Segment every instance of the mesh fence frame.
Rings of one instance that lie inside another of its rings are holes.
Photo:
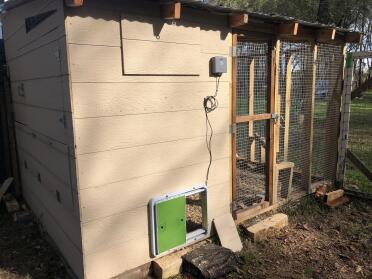
[[[236,194],[235,207],[237,210],[244,209],[255,204],[262,202],[265,198],[267,178],[266,150],[268,150],[267,143],[267,121],[254,121],[250,122],[237,124],[236,135],[236,149],[237,153],[236,168]],[[236,92],[236,113],[238,116],[245,115],[255,115],[267,112],[268,96],[268,77],[269,69],[268,56],[269,46],[267,42],[248,42],[242,41],[237,43],[237,54],[236,58],[237,68],[236,77],[237,81]]]
[[[341,99],[342,77],[343,55],[343,47],[338,45],[326,44],[318,44],[315,93],[313,124],[313,139],[312,162],[312,183],[318,182],[322,184],[331,184],[335,181],[336,175],[338,147],[338,141]]]
[[[311,182],[333,183],[336,175],[342,80],[343,46],[323,43],[317,45],[317,60],[314,66],[314,46],[311,42],[301,41],[283,40],[280,45],[278,71],[278,95],[276,101],[276,111],[279,115],[277,127],[276,161],[277,171],[277,201],[281,202],[290,198],[295,199],[307,195],[309,190],[308,179],[310,174]],[[269,148],[268,141],[268,121],[264,120],[237,124],[236,139],[237,164],[236,169],[236,193],[235,208],[239,210],[251,206],[264,200],[267,187],[267,171],[266,152]],[[267,113],[269,65],[269,44],[261,42],[237,42],[236,61],[237,68],[236,107],[238,116]],[[250,96],[252,81],[254,85],[253,93],[254,105],[250,104]],[[313,77],[314,69],[316,71],[315,90]],[[312,120],[313,124],[312,134],[310,131]],[[290,63],[292,68],[286,69]],[[313,147],[310,155],[311,142]],[[252,142],[256,143],[252,149]],[[251,77],[254,72],[254,81]]]
[[[277,153],[277,164],[288,162],[294,163],[293,177],[291,189],[289,187],[288,170],[283,169],[279,173],[277,198],[279,202],[283,198],[287,198],[288,192],[293,196],[299,196],[306,195],[308,190],[304,180],[305,176],[305,172],[309,165],[310,159],[305,147],[310,146],[310,139],[308,135],[309,124],[311,120],[311,104],[312,84],[313,62],[313,49],[311,43],[305,42],[282,41],[281,45],[279,63],[279,96],[280,110],[278,107],[280,125],[279,136],[279,149]],[[287,101],[287,67],[289,59],[292,59],[291,83],[290,97]],[[286,127],[288,130],[287,141],[285,133]],[[286,116],[286,111],[287,105],[290,106]],[[289,125],[289,127],[284,126]]]

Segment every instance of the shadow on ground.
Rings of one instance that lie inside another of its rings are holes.
[[[1,203],[0,208],[0,279],[19,279],[50,278],[61,279],[70,278],[67,273],[64,265],[54,248],[46,241],[37,225],[33,224],[25,225],[14,223],[10,215],[5,210],[4,206]]]

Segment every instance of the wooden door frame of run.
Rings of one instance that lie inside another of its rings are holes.
[[[236,212],[235,208],[232,207],[234,217],[237,223],[264,212],[273,208],[276,203],[273,186],[274,182],[274,164],[276,155],[274,151],[275,139],[274,131],[276,122],[274,117],[275,113],[275,93],[276,88],[275,84],[278,83],[277,75],[278,67],[275,66],[278,63],[280,46],[280,41],[278,37],[271,35],[263,34],[258,36],[254,35],[252,36],[246,35],[239,31],[239,33],[234,32],[232,36],[232,109],[231,113],[232,125],[232,182],[232,202],[236,201],[237,191],[236,177],[237,173],[236,166],[236,124],[250,121],[267,120],[267,129],[269,152],[266,152],[267,171],[266,182],[265,201],[258,205],[240,212]],[[268,65],[268,81],[267,88],[268,92],[267,113],[254,115],[240,116],[236,116],[236,100],[237,76],[236,51],[237,43],[242,40],[257,41],[267,41],[269,46]]]
[[[276,116],[278,107],[277,100],[279,93],[279,65],[281,41],[307,42],[312,44],[313,64],[311,70],[312,85],[311,92],[311,96],[309,96],[311,118],[307,124],[308,128],[308,132],[309,146],[306,147],[306,152],[309,156],[309,161],[305,173],[304,183],[308,190],[308,193],[312,192],[311,184],[312,154],[313,117],[315,92],[316,66],[315,60],[317,59],[317,43],[314,39],[306,38],[294,38],[277,34],[257,34],[240,30],[233,32],[232,39],[232,203],[236,200],[237,193],[236,176],[237,172],[236,167],[236,124],[242,122],[260,120],[267,120],[268,124],[267,129],[269,152],[266,153],[267,169],[267,176],[265,202],[252,207],[240,212],[236,212],[232,205],[232,211],[236,224],[277,207],[279,204],[277,198],[277,179],[275,169],[277,143],[279,134],[275,132],[277,124]],[[242,40],[255,41],[261,41],[265,40],[269,42],[268,73],[268,113],[264,115],[236,117],[236,84],[237,80],[236,65],[236,49],[237,43]]]

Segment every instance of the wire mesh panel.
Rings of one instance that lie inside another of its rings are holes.
[[[246,156],[251,154],[246,150],[249,150],[252,143],[253,139],[247,136],[249,132],[249,123],[242,123],[237,125],[236,143],[237,157],[237,172],[237,188],[236,209],[244,209],[248,207],[261,202],[265,200],[266,186],[266,181],[267,169],[266,165],[267,133],[267,121],[255,121],[253,124],[253,133],[255,137],[254,141],[257,143],[254,149],[254,160]]]
[[[361,91],[356,94],[352,94],[352,99],[351,103],[348,142],[348,149],[351,154],[346,162],[346,186],[355,190],[359,190],[365,193],[372,193],[372,182],[367,177],[368,172],[372,172],[372,90]],[[372,58],[365,58],[358,61],[354,60],[354,78],[355,88],[361,85],[372,77]],[[361,166],[359,163],[359,168],[355,163],[358,161],[363,164],[368,171],[361,172]],[[350,159],[351,156],[354,160],[354,164]]]
[[[297,42],[283,41],[281,44],[279,66],[279,96],[276,96],[276,110],[279,114],[279,125],[277,137],[279,141],[278,147],[276,151],[277,155],[276,169],[278,170],[278,202],[283,198],[287,198],[290,192],[293,196],[298,195],[306,194],[308,190],[307,185],[304,180],[306,170],[309,165],[309,155],[306,148],[310,145],[309,128],[311,117],[313,58],[313,53],[311,44],[306,42]]]
[[[267,88],[268,66],[268,43],[264,42],[237,42],[237,78],[236,99],[237,115],[248,115],[259,114],[267,112]]]
[[[267,121],[251,121],[237,124],[236,139],[236,192],[235,209],[240,210],[261,202],[265,199],[266,185],[267,181],[266,177],[267,171],[266,158],[267,150]],[[268,95],[267,89],[268,77],[268,43],[264,42],[238,42],[236,54],[236,111],[237,116],[254,115],[265,113],[267,112]]]
[[[329,44],[319,44],[318,49],[316,73],[316,85],[314,109],[313,124],[313,142],[312,165],[312,182],[318,182],[332,184],[335,179],[336,172],[338,141],[339,125],[341,94],[341,87],[343,59],[343,47]]]

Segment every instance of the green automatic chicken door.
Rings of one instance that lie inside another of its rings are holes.
[[[157,242],[158,253],[160,254],[175,247],[186,244],[186,217],[185,213],[186,201],[185,195],[180,197],[164,201],[163,201],[155,205],[156,222]]]
[[[151,244],[152,254],[156,256],[170,250],[184,246],[206,236],[208,232],[207,211],[207,187],[203,185],[188,190],[153,198],[149,203],[151,232]],[[202,213],[203,224],[202,228],[191,232],[187,233],[186,220],[186,200],[188,196],[196,194],[199,193],[203,197],[202,208],[203,208]]]

